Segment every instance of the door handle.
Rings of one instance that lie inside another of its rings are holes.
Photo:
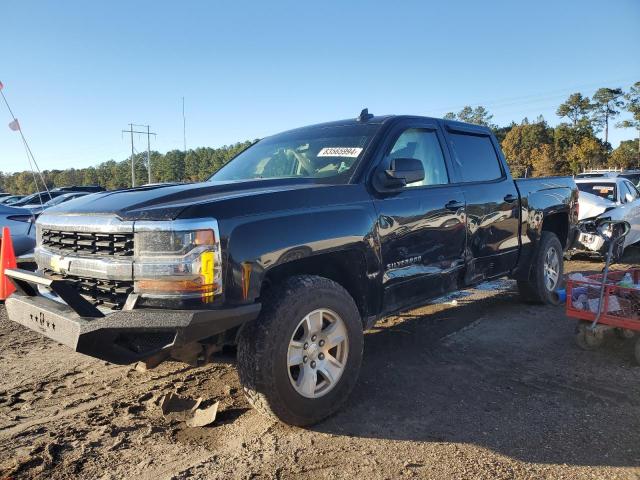
[[[449,210],[457,210],[464,207],[464,203],[454,200],[452,200],[445,204],[445,208]]]
[[[517,197],[511,194],[509,194],[504,197],[504,201],[508,203],[512,203],[516,201],[517,199]]]

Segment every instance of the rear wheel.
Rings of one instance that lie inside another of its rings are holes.
[[[347,398],[356,383],[361,363],[363,346],[363,333],[361,319],[354,301],[344,288],[329,279],[315,276],[296,276],[288,279],[279,287],[274,288],[263,303],[263,310],[259,318],[246,326],[241,333],[238,345],[238,368],[240,379],[249,402],[262,413],[276,418],[284,423],[301,426],[314,424],[335,412]]]
[[[631,339],[635,337],[636,333],[635,331],[627,329],[621,328],[617,328],[616,327],[615,332],[618,337],[622,339]]]
[[[576,327],[576,332],[575,339],[578,346],[584,350],[593,350],[601,346],[604,340],[604,331],[600,329],[591,330],[591,322],[580,321]]]
[[[559,240],[555,234],[547,231],[543,231],[533,260],[532,271],[528,280],[518,280],[518,287],[520,295],[523,300],[528,302],[543,303],[555,305],[560,303],[557,295],[554,294],[555,290],[561,286],[563,271],[563,261],[562,246]]]

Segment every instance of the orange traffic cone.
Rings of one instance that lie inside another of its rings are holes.
[[[0,245],[0,301],[4,301],[9,295],[15,291],[15,287],[11,282],[4,274],[5,269],[10,268],[16,268],[17,264],[9,229],[8,227],[3,227],[2,232],[2,237]]]

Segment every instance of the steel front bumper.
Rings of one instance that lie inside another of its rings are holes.
[[[103,315],[81,297],[64,281],[50,279],[40,274],[18,269],[10,269],[5,272],[19,290],[6,300],[6,308],[9,319],[82,353],[118,364],[128,364],[145,358],[164,349],[180,346],[216,335],[257,317],[262,305],[254,304],[223,309],[193,310],[136,309]],[[52,290],[65,300],[66,304],[38,295],[32,285],[42,285]]]

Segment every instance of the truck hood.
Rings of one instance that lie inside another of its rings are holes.
[[[114,215],[123,220],[172,220],[178,218],[185,209],[200,205],[218,203],[222,201],[241,197],[266,195],[271,193],[313,188],[326,186],[316,184],[310,179],[268,179],[234,182],[205,182],[189,184],[168,184],[152,185],[129,189],[96,193],[78,198],[49,209],[45,213],[68,215],[86,214],[97,215]]]
[[[602,214],[608,209],[616,208],[617,206],[615,202],[589,193],[580,191],[579,196],[579,220],[595,217]]]

